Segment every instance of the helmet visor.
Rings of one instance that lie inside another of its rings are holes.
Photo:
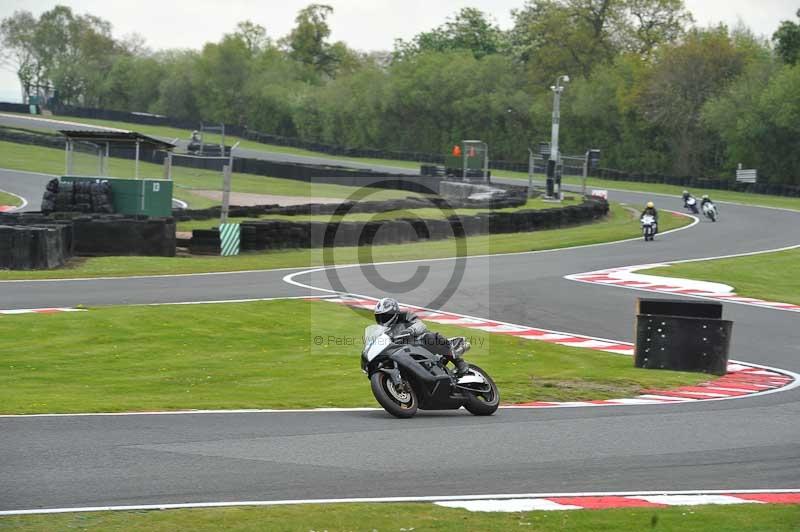
[[[397,314],[391,313],[381,313],[375,315],[376,323],[380,325],[385,325],[389,324],[393,321]]]

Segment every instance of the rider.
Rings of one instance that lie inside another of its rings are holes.
[[[712,204],[713,206],[713,203],[708,194],[704,194],[702,197],[701,205],[701,209],[708,203]]]
[[[691,195],[688,190],[684,190],[682,194],[682,195],[684,202],[684,208],[688,207],[688,200],[691,196]]]
[[[658,221],[658,213],[652,201],[648,201],[645,208],[642,212],[640,216],[640,220],[646,215],[650,215],[654,217],[655,226],[657,229]]]
[[[447,338],[438,333],[429,331],[425,325],[413,312],[400,310],[399,304],[394,298],[383,298],[378,301],[374,309],[375,319],[377,324],[390,328],[394,334],[410,333],[413,341],[423,344],[432,353],[437,354],[454,363],[458,375],[466,374],[469,368],[465,360],[456,352],[452,348]]]

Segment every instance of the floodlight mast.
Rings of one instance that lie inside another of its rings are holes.
[[[560,160],[560,153],[558,141],[559,137],[560,111],[560,96],[565,87],[561,84],[570,82],[569,75],[561,75],[556,78],[555,85],[550,87],[554,94],[554,98],[552,118],[551,148],[550,153],[550,160],[547,167],[548,195],[552,194],[557,199],[561,199],[560,180],[560,176],[557,176],[556,168]]]

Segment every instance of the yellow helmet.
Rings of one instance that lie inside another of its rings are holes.
[[[654,208],[654,203],[652,201],[648,201],[646,205],[647,208]]]

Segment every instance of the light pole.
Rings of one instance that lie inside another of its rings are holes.
[[[560,96],[564,89],[562,83],[569,83],[569,75],[562,75],[556,78],[555,85],[550,87],[554,94],[554,98],[552,118],[552,128],[550,157],[547,167],[547,195],[561,200],[561,190],[560,175],[557,175],[557,167],[559,163],[560,157],[558,141],[559,133],[560,111]]]

